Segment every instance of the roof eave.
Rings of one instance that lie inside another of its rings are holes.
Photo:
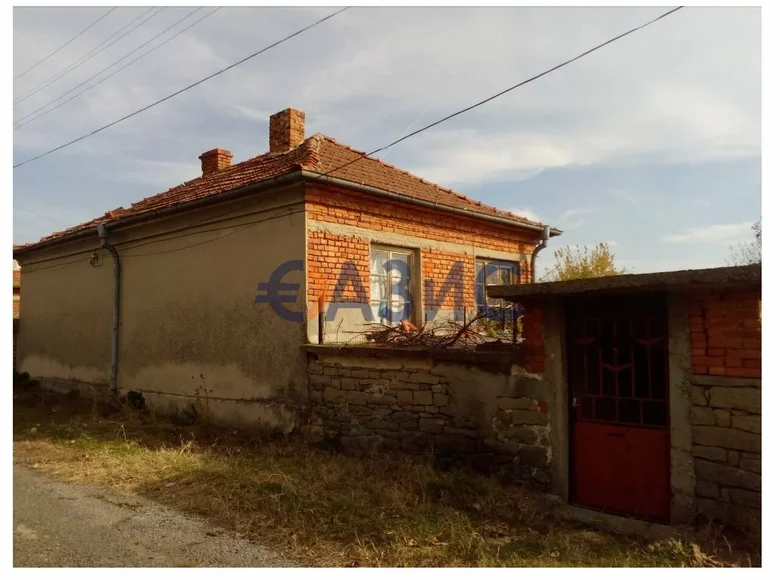
[[[108,230],[112,230],[154,220],[166,216],[238,198],[258,190],[265,190],[292,184],[303,180],[301,170],[297,169],[270,179],[263,180],[241,187],[190,201],[121,218],[112,221],[102,222]],[[22,256],[31,252],[84,238],[93,237],[97,238],[96,227],[88,228],[59,237],[28,245],[13,251],[13,257]]]
[[[313,171],[303,170],[303,177],[310,181],[324,183],[343,187],[374,195],[385,197],[404,203],[408,203],[446,212],[462,215],[479,220],[495,222],[515,228],[534,231],[540,233],[544,231],[545,224],[523,223],[499,216],[484,214],[415,198],[402,194],[344,179],[324,175]],[[562,231],[555,228],[550,228],[550,237],[561,235]]]
[[[542,299],[548,297],[581,296],[614,293],[658,291],[675,291],[702,288],[731,287],[761,287],[761,264],[754,265],[636,274],[628,274],[586,279],[547,282],[530,284],[498,285],[487,287],[488,297],[517,301]]]

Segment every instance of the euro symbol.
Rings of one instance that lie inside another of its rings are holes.
[[[274,270],[270,276],[268,282],[260,282],[257,286],[257,291],[266,293],[255,296],[255,304],[262,303],[269,304],[275,313],[286,320],[298,323],[304,323],[304,313],[300,311],[292,311],[283,304],[293,304],[297,302],[300,283],[283,282],[282,279],[292,271],[304,271],[304,260],[292,260],[283,263]],[[286,292],[284,295],[279,292]]]

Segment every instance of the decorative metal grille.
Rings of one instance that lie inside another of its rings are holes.
[[[664,428],[668,426],[668,347],[667,314],[663,300],[651,299],[615,300],[584,300],[570,303],[568,321],[568,378],[576,420],[594,422]]]

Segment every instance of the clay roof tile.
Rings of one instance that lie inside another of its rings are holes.
[[[471,211],[476,218],[482,215],[499,216],[522,225],[538,224],[509,212],[485,205],[462,194],[428,181],[376,158],[366,157],[365,153],[339,143],[332,138],[319,133],[307,139],[299,146],[286,152],[274,154],[267,153],[230,166],[205,176],[201,176],[157,194],[133,203],[127,209],[120,207],[92,220],[41,238],[41,242],[58,238],[111,221],[182,204],[190,201],[223,193],[302,169],[391,192],[414,199],[432,202],[439,205]]]

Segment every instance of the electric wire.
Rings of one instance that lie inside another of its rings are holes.
[[[129,66],[142,59],[163,46],[218,11],[222,7],[217,7],[212,11],[189,25],[161,43],[126,64],[87,88],[72,97],[37,115],[35,114],[45,109],[107,71],[139,50],[143,48],[194,14],[203,9],[203,7],[198,7],[193,10],[170,26],[132,51],[110,65],[51,101],[15,121],[14,131],[35,121],[66,104],[106,81]],[[33,118],[23,122],[33,116]]]
[[[56,74],[32,89],[14,101],[13,104],[15,106],[36,94],[78,68],[144,24],[164,11],[167,7],[161,8],[127,31],[107,44],[106,43],[126,28],[151,11],[156,8],[153,7],[147,10],[94,49],[89,53],[59,73]]]
[[[361,154],[356,158],[329,171],[315,175],[314,180],[323,178],[360,160],[390,148],[397,144],[464,113],[472,110],[522,86],[527,84],[578,60],[616,41],[642,29],[682,9],[682,5],[659,16],[654,19],[610,39],[574,57],[489,97],[444,117],[422,128],[407,134],[386,145],[367,153]],[[180,248],[153,253],[136,255],[138,257],[145,255],[156,255],[202,245],[209,242],[205,241],[191,246],[184,246]],[[346,8],[336,13],[332,14],[329,18],[345,10]],[[239,231],[256,224],[250,224]],[[239,211],[239,208],[227,213]]]
[[[255,57],[305,32],[346,11],[350,7],[345,7],[303,28],[224,68],[161,99],[125,116],[55,148],[14,165],[14,169],[41,158],[74,144],[94,135],[137,115],[160,104],[242,64]]]
[[[77,39],[117,9],[117,7],[113,7],[84,29],[61,46],[40,60],[18,75],[13,78],[13,80],[17,80],[28,73],[66,47]]]
[[[496,99],[516,89],[539,79],[580,59],[612,43],[644,28],[684,8],[684,6],[679,6],[641,25],[629,30],[602,43],[570,59],[484,99],[476,103],[464,108],[403,136],[384,146],[380,147],[330,171],[320,174],[319,177],[323,177],[350,165],[362,159],[388,149],[412,137]]]

